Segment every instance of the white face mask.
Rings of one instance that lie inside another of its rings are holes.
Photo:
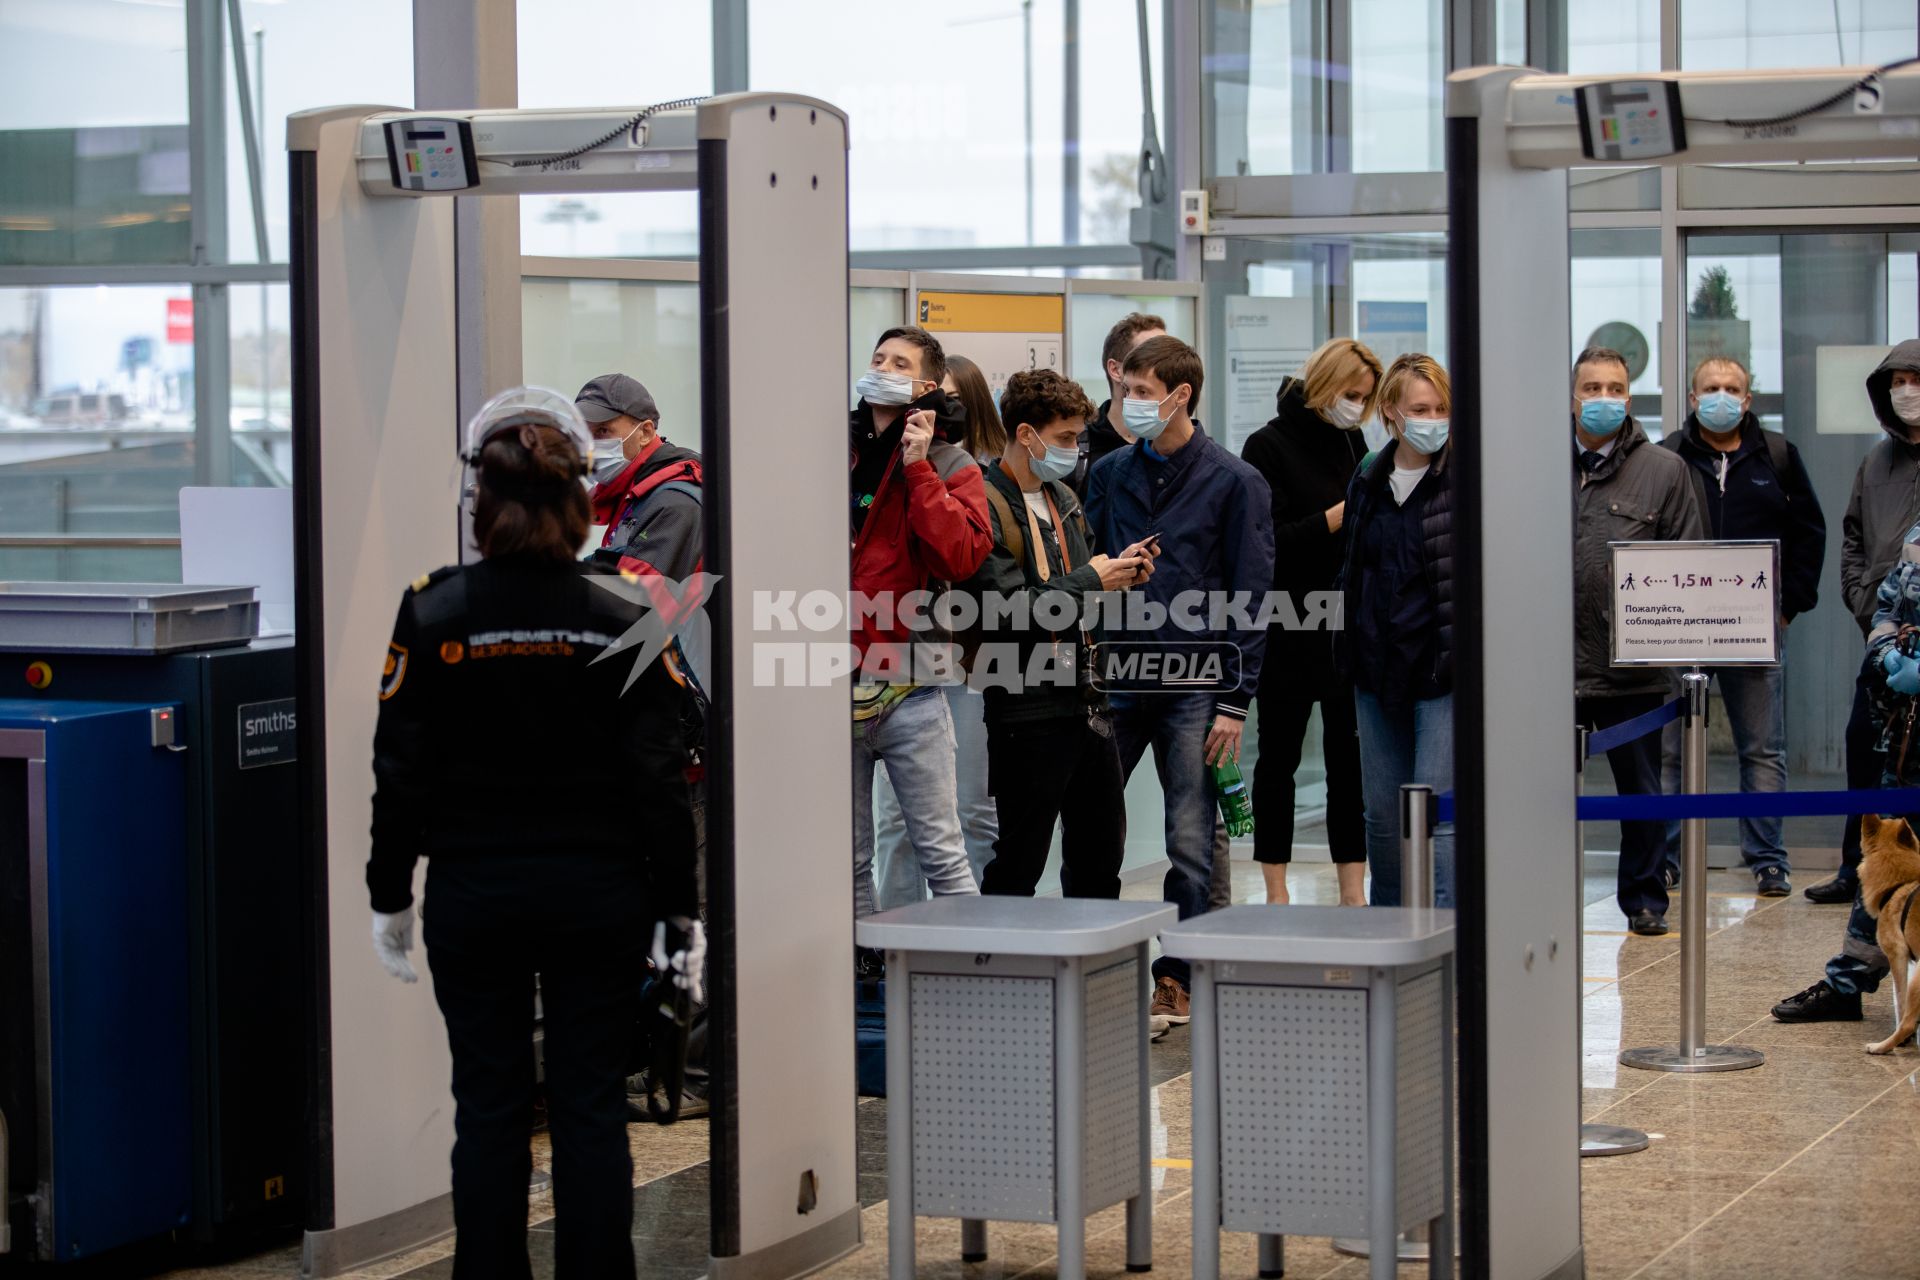
[[[1892,389],[1890,393],[1891,404],[1894,412],[1903,422],[1910,426],[1920,425],[1920,385],[1909,385]]]
[[[1326,415],[1329,420],[1344,429],[1358,428],[1365,419],[1365,399],[1342,396],[1337,398],[1326,410]]]
[[[629,462],[624,453],[624,443],[640,429],[637,422],[625,436],[596,439],[593,444],[592,469],[591,479],[596,484],[604,484],[616,478]]]

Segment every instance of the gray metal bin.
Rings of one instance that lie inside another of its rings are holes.
[[[258,634],[259,610],[255,587],[168,584],[0,581],[0,649],[54,653],[161,654],[247,643]]]
[[[1395,1276],[1398,1232],[1418,1224],[1431,1224],[1430,1275],[1448,1277],[1452,1270],[1453,912],[1433,909],[1239,906],[1187,921],[1163,933],[1162,949],[1192,965],[1193,1277],[1212,1280],[1219,1275],[1219,1232],[1230,1229],[1260,1234],[1261,1275],[1280,1274],[1284,1234],[1367,1237],[1375,1280]]]
[[[861,919],[855,927],[859,944],[885,951],[887,964],[889,1269],[895,1280],[915,1275],[915,1218],[922,1215],[961,1218],[963,1261],[986,1258],[986,1220],[1056,1223],[1062,1280],[1085,1275],[1085,1216],[1116,1203],[1126,1202],[1128,1270],[1148,1270],[1151,1260],[1151,1174],[1148,1066],[1149,941],[1178,914],[1160,903],[948,896]]]

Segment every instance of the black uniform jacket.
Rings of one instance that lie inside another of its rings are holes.
[[[391,913],[410,905],[416,857],[480,858],[490,854],[595,853],[641,860],[650,874],[650,901],[660,916],[695,912],[695,840],[688,778],[690,695],[656,655],[629,689],[625,687],[641,646],[593,661],[638,623],[644,633],[664,625],[656,612],[592,580],[625,585],[585,565],[525,555],[505,555],[427,575],[403,595],[379,688],[371,851],[367,875],[374,910]]]

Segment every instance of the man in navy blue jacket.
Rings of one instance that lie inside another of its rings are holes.
[[[1777,433],[1764,430],[1752,412],[1750,374],[1743,363],[1731,357],[1715,356],[1702,360],[1693,372],[1690,411],[1681,430],[1661,442],[1688,462],[1702,488],[1709,536],[1715,539],[1776,539],[1781,543],[1778,591],[1782,626],[1816,605],[1826,539],[1824,518],[1807,471],[1796,449]],[[1714,668],[1711,673],[1721,689],[1740,765],[1742,792],[1784,792],[1787,782],[1781,667],[1753,668]],[[1785,897],[1791,890],[1779,816],[1740,819],[1742,854],[1762,896]],[[1670,723],[1663,741],[1664,791],[1679,791],[1679,730]],[[1668,823],[1665,863],[1668,888],[1679,884],[1680,822]]]
[[[1191,416],[1204,380],[1199,354],[1177,338],[1162,336],[1143,341],[1128,354],[1123,367],[1124,421],[1136,442],[1101,459],[1090,472],[1086,502],[1095,544],[1109,552],[1158,535],[1153,578],[1127,596],[1125,617],[1106,620],[1105,673],[1123,770],[1129,776],[1150,746],[1165,790],[1165,837],[1170,861],[1162,895],[1184,919],[1206,912],[1213,859],[1214,801],[1209,769],[1216,761],[1237,759],[1248,706],[1257,687],[1266,634],[1258,615],[1272,581],[1273,539],[1269,488],[1256,470],[1211,440]],[[1189,1020],[1187,965],[1164,956],[1156,962],[1152,1017],[1154,1033]],[[1208,654],[1219,664],[1218,679],[1195,680],[1207,672]],[[1184,667],[1187,679],[1175,685],[1175,667]],[[1159,684],[1145,674],[1151,664]]]

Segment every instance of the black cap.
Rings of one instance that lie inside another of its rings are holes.
[[[598,377],[588,382],[576,396],[575,406],[589,424],[602,423],[624,414],[638,421],[647,420],[658,421],[658,411],[653,397],[643,384],[628,375],[613,373]]]

